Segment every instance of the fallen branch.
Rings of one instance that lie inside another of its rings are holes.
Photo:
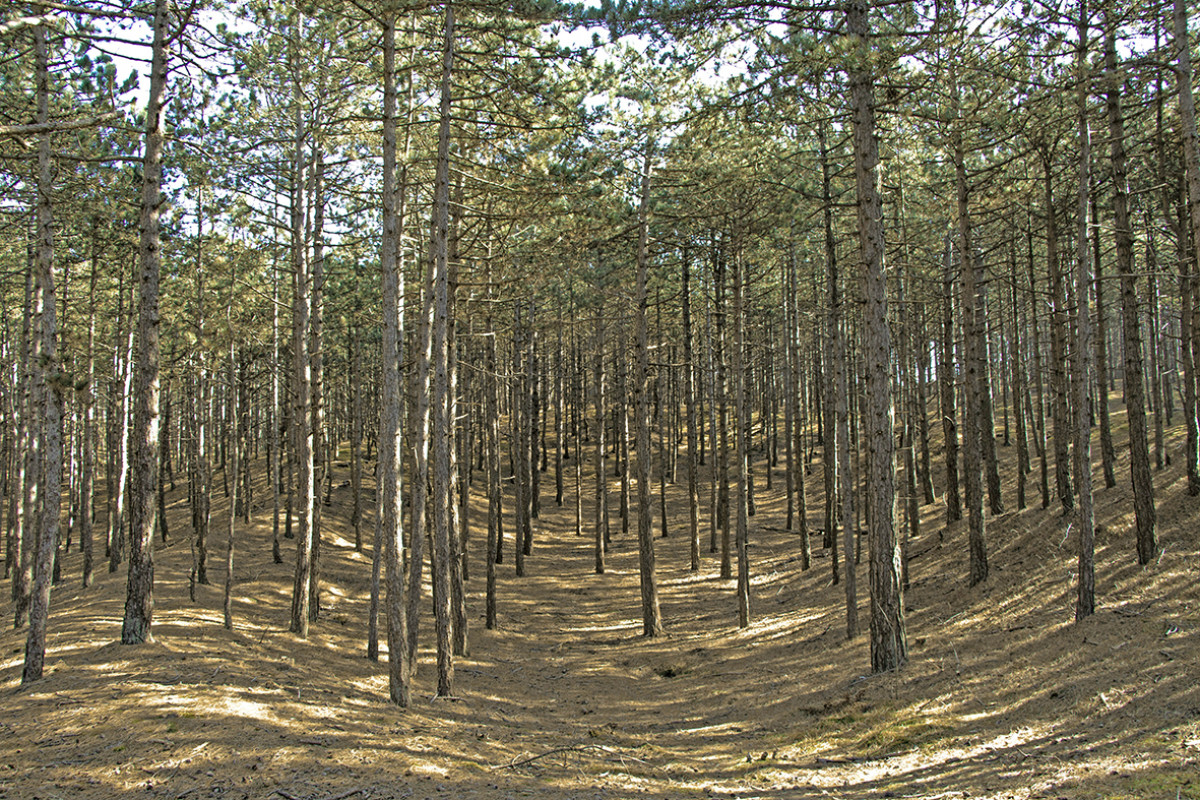
[[[558,754],[570,752],[582,752],[590,750],[596,750],[607,753],[612,753],[610,749],[600,745],[590,744],[582,744],[556,748],[519,760],[515,759],[507,764],[494,767],[492,769],[514,769],[534,762],[546,757]]]

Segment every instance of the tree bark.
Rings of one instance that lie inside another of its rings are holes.
[[[1188,17],[1184,0],[1173,0],[1173,31],[1177,62],[1178,102],[1182,134],[1191,239],[1195,248],[1200,250],[1200,139],[1198,135],[1193,85],[1193,70],[1188,30]],[[1185,364],[1184,370],[1185,390],[1193,396],[1189,407],[1185,399],[1185,409],[1188,413],[1188,447],[1186,455],[1189,495],[1200,495],[1200,469],[1197,465],[1197,453],[1200,447],[1197,443],[1194,352],[1198,345],[1189,331],[1182,336],[1191,346],[1185,350],[1181,347],[1181,359]],[[1197,259],[1194,248],[1183,277],[1186,287],[1183,293],[1183,327],[1191,327],[1193,313],[1191,309],[1195,299],[1195,279]],[[1180,243],[1187,238],[1180,229]]]
[[[140,281],[138,311],[138,358],[134,365],[136,390],[134,420],[129,537],[130,546],[127,594],[121,640],[125,645],[149,641],[152,635],[154,567],[153,551],[158,483],[159,433],[159,277],[161,258],[159,235],[160,223],[163,142],[164,138],[163,109],[167,76],[167,30],[169,7],[167,0],[156,0],[153,25],[154,33],[150,93],[147,103],[139,252]]]
[[[944,245],[943,278],[942,332],[938,372],[942,414],[942,428],[945,448],[946,488],[945,492],[947,525],[962,519],[962,505],[959,490],[959,448],[954,370],[954,277],[951,233],[947,230]]]
[[[57,349],[57,320],[54,263],[54,223],[51,190],[53,179],[50,136],[48,132],[39,136],[37,181],[35,262],[39,291],[38,334],[33,348],[35,379],[40,386],[44,402],[34,429],[40,428],[42,442],[40,491],[42,507],[38,524],[28,526],[24,546],[33,549],[33,579],[28,616],[29,625],[21,683],[26,684],[41,679],[43,675],[50,600],[54,552],[59,534],[63,454],[62,429],[66,375],[62,372]],[[39,123],[49,120],[49,46],[46,26],[35,28],[35,78]]]
[[[1070,473],[1070,422],[1067,388],[1067,345],[1068,325],[1064,278],[1060,262],[1057,221],[1053,188],[1052,153],[1044,150],[1043,155],[1048,272],[1052,301],[1051,326],[1051,402],[1054,430],[1053,435],[1056,488],[1064,513],[1072,511],[1075,505]]]
[[[895,483],[891,371],[891,338],[887,316],[887,294],[881,202],[877,184],[878,148],[875,125],[874,77],[870,63],[869,0],[850,0],[847,6],[848,29],[855,43],[854,61],[849,71],[853,129],[860,255],[863,263],[865,392],[864,397],[868,482],[871,488],[869,529],[872,671],[878,673],[898,669],[908,660],[904,621],[899,556],[895,530]]]
[[[983,463],[984,439],[991,434],[985,428],[990,422],[984,399],[988,381],[986,351],[986,336],[977,261],[974,247],[959,109],[957,80],[954,76],[954,112],[952,142],[955,167],[961,276],[961,297],[966,404],[964,442],[963,440],[965,499],[968,518],[969,564],[969,587],[987,580],[989,574],[983,506]]]
[[[453,4],[447,2],[445,10],[440,95],[439,133],[435,181],[432,236],[434,311],[431,339],[433,390],[431,399],[433,564],[438,697],[452,697],[454,672],[452,643],[453,635],[451,584],[451,553],[449,508],[452,492],[450,469],[450,384],[448,343],[449,315],[449,274],[448,241],[450,218],[449,156],[452,72],[455,54]]]
[[[293,373],[292,378],[292,413],[290,423],[293,439],[293,457],[296,473],[296,559],[292,599],[290,630],[307,639],[310,621],[311,564],[314,526],[315,476],[312,409],[310,337],[311,284],[306,242],[305,129],[299,82],[294,87],[294,128],[291,198],[291,254],[293,275],[292,324]],[[303,16],[297,15],[291,48],[291,57],[297,60]]]
[[[1116,55],[1116,24],[1111,3],[1105,6],[1105,47],[1104,58],[1107,81],[1106,93],[1113,186],[1113,206],[1118,273],[1121,277],[1123,330],[1125,345],[1125,384],[1137,537],[1137,556],[1139,564],[1148,564],[1158,553],[1155,503],[1145,418],[1145,392],[1138,301],[1133,263],[1133,237],[1128,209],[1127,161],[1124,138],[1124,119],[1121,98],[1122,87]]]
[[[1075,425],[1075,476],[1078,498],[1079,537],[1075,618],[1077,623],[1095,612],[1094,537],[1095,527],[1091,469],[1091,432],[1089,403],[1092,348],[1090,311],[1088,294],[1092,283],[1088,229],[1088,216],[1090,208],[1091,146],[1087,109],[1090,77],[1087,61],[1088,15],[1086,0],[1079,0],[1076,88],[1078,140],[1077,234],[1076,313],[1077,345],[1075,349],[1074,401]],[[1100,395],[1101,402],[1106,402],[1106,392]]]
[[[649,408],[649,351],[646,313],[648,304],[647,296],[649,207],[651,187],[651,173],[654,145],[652,141],[647,146],[643,165],[641,195],[638,214],[639,228],[637,251],[637,272],[635,294],[635,329],[636,371],[635,376],[638,478],[638,522],[639,568],[642,608],[642,634],[647,637],[657,636],[663,631],[655,571],[655,551],[651,527],[652,511],[650,496],[651,464],[651,452]],[[622,474],[628,475],[628,464]]]
[[[402,468],[402,435],[401,416],[403,401],[400,376],[403,336],[402,297],[402,268],[398,262],[402,215],[397,203],[403,204],[403,196],[396,188],[396,123],[395,12],[390,8],[383,19],[384,71],[383,159],[381,267],[382,333],[381,393],[377,474],[377,517],[374,564],[379,564],[381,544],[386,578],[386,620],[388,649],[389,701],[406,708],[410,701],[410,687],[405,585],[401,556],[403,547]],[[372,568],[377,580],[378,566]]]

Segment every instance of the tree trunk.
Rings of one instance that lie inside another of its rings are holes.
[[[890,369],[891,339],[888,322],[881,201],[877,185],[878,147],[875,128],[874,79],[870,62],[869,0],[851,0],[847,7],[848,29],[856,45],[849,76],[852,111],[860,254],[863,262],[865,391],[863,400],[866,421],[867,477],[870,488],[870,539],[871,652],[872,672],[879,673],[901,668],[907,660],[907,645],[904,622],[899,557],[894,524],[895,513],[893,409]]]
[[[293,452],[296,475],[296,560],[292,600],[290,630],[307,639],[310,621],[311,563],[313,539],[315,487],[313,440],[310,341],[309,337],[311,290],[306,240],[305,171],[304,142],[306,135],[302,111],[301,90],[298,84],[294,88],[294,129],[291,198],[291,254],[293,274],[292,331],[293,364],[291,429],[293,437]],[[292,58],[298,58],[299,41],[303,18],[298,14],[292,45]]]
[[[130,546],[127,594],[121,640],[126,645],[151,640],[154,573],[153,548],[158,480],[159,436],[159,276],[161,261],[159,234],[164,130],[163,107],[167,77],[167,27],[170,8],[167,0],[156,0],[150,94],[147,104],[139,253],[138,356],[134,366],[136,390],[133,439],[134,445],[129,530]]]
[[[942,337],[938,370],[941,398],[943,438],[945,443],[946,489],[946,512],[948,525],[962,519],[962,507],[959,489],[959,446],[957,426],[956,396],[954,372],[954,276],[951,232],[946,231],[944,247],[942,321]]]
[[[1193,71],[1188,31],[1188,17],[1184,0],[1173,0],[1173,30],[1177,64],[1178,102],[1182,132],[1186,187],[1193,247],[1200,249],[1200,136],[1198,136],[1193,88]],[[1185,397],[1188,432],[1187,458],[1188,492],[1191,496],[1200,495],[1200,470],[1197,466],[1197,434],[1195,388],[1195,351],[1197,343],[1189,331],[1182,336],[1191,346],[1187,349],[1181,348],[1181,358],[1184,362],[1185,391],[1191,394],[1190,407]],[[1195,297],[1195,284],[1196,258],[1194,250],[1192,258],[1186,262],[1188,268],[1182,274],[1185,283],[1183,321],[1181,327],[1191,327]],[[1181,228],[1179,239],[1181,244],[1188,239]]]
[[[381,268],[382,334],[381,393],[377,474],[377,518],[372,581],[377,583],[381,548],[386,577],[386,618],[389,666],[389,701],[406,708],[410,701],[410,687],[405,586],[402,559],[403,540],[402,475],[402,436],[401,415],[403,404],[400,375],[403,337],[402,299],[403,295],[403,271],[398,261],[403,214],[397,206],[403,204],[403,180],[400,193],[395,185],[396,157],[395,14],[390,12],[383,18],[384,75],[383,158]]]
[[[604,344],[606,339],[603,298],[597,304],[595,323],[595,352],[593,365],[594,373],[593,387],[596,434],[594,457],[595,496],[594,517],[594,568],[596,574],[604,574],[608,522],[606,473],[604,462],[606,450],[605,436],[607,411],[605,399]]]
[[[964,442],[963,440],[965,498],[969,530],[969,585],[973,586],[987,579],[989,570],[987,556],[982,483],[984,440],[991,433],[985,429],[990,422],[984,398],[987,388],[986,336],[980,286],[970,213],[958,101],[957,77],[954,77],[955,112],[952,136],[955,166],[961,275],[961,296],[966,403]]]
[[[1091,243],[1093,248],[1093,258],[1096,316],[1095,352],[1097,401],[1099,408],[1101,452],[1105,487],[1110,489],[1116,485],[1115,468],[1115,450],[1112,436],[1109,406],[1109,372],[1107,338],[1106,311],[1103,300],[1103,267],[1101,257],[1100,227],[1095,194],[1089,191],[1089,198],[1092,227]]]
[[[651,456],[649,405],[649,351],[646,313],[647,309],[648,237],[651,168],[655,145],[651,141],[647,146],[643,168],[640,205],[638,214],[639,228],[637,251],[637,271],[635,295],[635,346],[636,350],[635,399],[638,457],[638,523],[639,567],[642,607],[642,636],[653,637],[662,633],[662,624],[655,572],[655,552],[651,528],[652,510],[650,498]],[[622,473],[628,476],[628,463]]]
[[[59,360],[57,346],[57,317],[54,266],[54,224],[51,191],[53,179],[50,132],[39,135],[36,216],[35,263],[39,290],[38,331],[33,348],[35,379],[44,400],[44,406],[38,410],[37,421],[31,416],[31,431],[40,429],[42,470],[39,482],[42,508],[38,523],[26,526],[24,547],[33,550],[33,580],[28,617],[29,624],[21,683],[26,684],[43,678],[54,552],[59,534],[63,454],[62,445],[62,423],[66,378]],[[39,25],[35,30],[37,118],[40,123],[49,122],[49,51],[47,27]]]
[[[1053,190],[1052,154],[1046,150],[1043,154],[1048,273],[1050,284],[1052,306],[1051,321],[1051,401],[1054,430],[1053,435],[1056,487],[1064,513],[1074,509],[1074,494],[1070,476],[1070,422],[1067,391],[1067,346],[1068,324],[1063,272],[1060,263],[1057,220]]]
[[[1093,614],[1095,610],[1094,541],[1095,526],[1091,468],[1091,431],[1089,407],[1091,358],[1092,354],[1091,325],[1088,293],[1092,282],[1088,230],[1091,172],[1091,145],[1087,111],[1090,76],[1087,63],[1088,49],[1087,1],[1080,0],[1079,6],[1076,87],[1079,160],[1076,249],[1077,253],[1076,296],[1076,319],[1077,343],[1074,362],[1075,476],[1078,498],[1079,539],[1075,620],[1079,621]],[[1107,396],[1102,393],[1100,399],[1103,403]]]
[[[697,571],[700,566],[700,540],[697,453],[698,448],[695,368],[694,364],[690,277],[690,254],[685,248],[682,259],[682,278],[681,295],[684,336],[684,365],[685,381],[684,385],[686,413],[687,444],[686,468],[688,491],[689,534],[690,550],[690,570]]]
[[[433,565],[437,667],[437,697],[452,697],[454,671],[452,646],[453,630],[451,599],[451,553],[449,508],[452,492],[450,469],[450,441],[451,435],[448,337],[449,321],[449,277],[448,240],[450,217],[449,157],[452,71],[454,58],[454,13],[452,3],[447,2],[445,12],[440,93],[439,135],[436,167],[432,232],[434,311],[431,339],[433,389],[431,402]]]
[[[96,314],[89,314],[86,357],[87,363],[87,385],[84,391],[83,426],[82,476],[80,489],[81,501],[81,516],[80,544],[83,556],[82,583],[84,588],[90,587],[94,579],[94,497],[97,433],[96,429],[95,356]],[[91,309],[96,307],[97,282],[99,271],[99,248],[94,226],[92,247],[88,305]]]
[[[1123,331],[1125,346],[1125,384],[1137,537],[1137,555],[1139,564],[1148,564],[1158,553],[1155,503],[1145,420],[1145,396],[1139,309],[1133,265],[1133,237],[1128,211],[1127,160],[1124,139],[1124,122],[1121,98],[1122,87],[1116,56],[1116,23],[1110,3],[1105,8],[1105,70],[1107,74],[1106,101],[1109,125],[1109,136],[1113,182],[1113,203],[1117,264],[1121,280]]]
[[[844,352],[837,348],[842,347],[838,319],[838,267],[836,245],[833,229],[831,183],[825,122],[821,121],[817,130],[822,179],[822,200],[824,224],[825,265],[828,287],[828,301],[825,321],[825,364],[833,373],[825,383],[827,393],[824,401],[825,429],[823,463],[825,498],[825,514],[823,547],[830,548],[834,583],[838,580],[836,540],[839,509],[838,496],[839,478],[838,474],[839,434],[840,428],[835,417],[838,397],[842,387],[838,380],[837,369],[844,369]]]

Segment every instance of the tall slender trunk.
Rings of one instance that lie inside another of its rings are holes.
[[[138,331],[138,358],[134,365],[136,390],[134,420],[129,537],[130,546],[127,594],[121,641],[127,645],[151,640],[154,577],[153,538],[155,530],[159,448],[159,277],[161,257],[159,236],[164,129],[163,109],[167,76],[167,32],[169,0],[156,0],[153,25],[154,33],[150,93],[146,111],[145,152],[143,167],[143,193],[140,221]]]
[[[1095,612],[1094,537],[1095,527],[1091,469],[1091,430],[1089,409],[1090,371],[1092,352],[1089,292],[1092,281],[1088,229],[1088,216],[1090,207],[1091,145],[1087,111],[1090,77],[1087,60],[1088,52],[1088,13],[1086,0],[1079,0],[1076,89],[1078,141],[1077,235],[1076,310],[1077,345],[1075,349],[1074,403],[1075,421],[1075,476],[1078,498],[1079,539],[1075,617],[1078,622]],[[1106,399],[1103,393],[1100,398],[1103,403]]]
[[[945,446],[946,492],[945,491],[947,524],[962,520],[962,506],[959,488],[959,447],[954,370],[954,277],[951,233],[946,231],[944,245],[943,272],[942,332],[938,370],[943,437]]]
[[[321,607],[320,600],[322,534],[322,503],[319,499],[330,476],[331,463],[326,438],[323,333],[323,304],[325,259],[323,244],[324,210],[324,161],[320,146],[314,145],[312,160],[312,254],[309,326],[308,334],[311,369],[311,424],[313,448],[313,470],[312,541],[310,553],[308,616],[310,623],[317,621]],[[250,498],[248,494],[244,497],[248,510]]]
[[[310,621],[311,563],[315,499],[312,409],[310,339],[309,340],[311,291],[306,239],[305,146],[306,131],[304,123],[301,88],[297,74],[294,78],[294,126],[291,198],[291,255],[293,276],[292,321],[292,342],[293,356],[291,429],[293,437],[293,453],[296,472],[296,560],[292,600],[290,630],[307,639]],[[303,22],[303,15],[297,15],[291,46],[291,59],[298,61],[300,32]]]
[[[823,463],[825,498],[825,513],[823,546],[831,549],[834,583],[838,580],[836,541],[839,510],[838,497],[839,478],[838,474],[839,430],[835,416],[840,387],[837,370],[844,367],[844,353],[839,350],[841,340],[838,328],[838,265],[832,218],[833,214],[830,171],[825,121],[821,121],[817,130],[822,179],[823,224],[825,248],[825,269],[828,286],[828,299],[825,320],[825,364],[833,373],[825,383],[827,393],[824,401],[825,429]]]
[[[373,571],[377,574],[381,555],[386,567],[386,621],[389,656],[389,701],[406,708],[410,701],[410,689],[405,586],[402,561],[403,538],[402,479],[402,436],[401,415],[403,403],[400,374],[403,337],[402,308],[402,268],[398,258],[402,216],[396,204],[404,201],[396,186],[396,94],[395,43],[396,21],[394,13],[388,13],[383,19],[384,74],[383,160],[381,266],[382,334],[381,392],[377,473],[377,520]]]
[[[449,275],[448,240],[450,217],[449,157],[452,71],[454,59],[454,5],[447,1],[444,21],[438,146],[436,167],[432,232],[432,256],[434,300],[431,346],[433,381],[431,405],[433,565],[437,667],[437,697],[452,697],[454,671],[452,646],[453,630],[451,600],[451,553],[449,507],[452,492],[450,469],[450,385],[448,345],[450,280]]]
[[[961,296],[966,404],[964,440],[963,444],[965,496],[969,529],[969,585],[973,586],[987,579],[989,570],[987,556],[985,523],[983,511],[983,463],[984,439],[991,434],[986,428],[990,421],[984,398],[988,381],[986,351],[986,336],[977,261],[974,247],[965,164],[961,117],[959,112],[957,74],[954,83],[952,146],[955,166],[961,277]]]
[[[651,462],[649,383],[649,351],[646,313],[648,304],[647,294],[649,209],[651,188],[651,173],[654,145],[652,140],[647,146],[643,165],[641,195],[638,214],[639,228],[637,251],[637,272],[635,294],[635,346],[636,350],[635,397],[638,473],[638,522],[639,568],[642,606],[642,636],[653,637],[662,633],[662,624],[655,572],[655,551],[651,528],[652,512],[650,496]],[[622,473],[628,476],[628,463]]]
[[[1040,326],[1036,309],[1038,307],[1033,249],[1032,215],[1029,216],[1027,234],[1027,262],[1031,300],[1029,327],[1032,331],[1033,340],[1032,349],[1033,353],[1032,364],[1036,395],[1036,423],[1033,427],[1035,435],[1035,449],[1039,459],[1039,487],[1042,509],[1048,508],[1050,500],[1048,469],[1048,457],[1046,441],[1046,406],[1044,380],[1042,368],[1042,352]]]
[[[1016,428],[1018,468],[1017,509],[1022,510],[1027,507],[1027,479],[1031,468],[1028,445],[1028,428],[1025,417],[1026,377],[1026,369],[1024,361],[1023,319],[1017,288],[1017,269],[1015,243],[1009,249],[1011,321],[1013,333],[1010,343],[1009,357],[1011,362],[1013,378],[1013,413]]]
[[[486,478],[488,501],[488,518],[486,580],[486,600],[485,623],[487,629],[491,630],[497,628],[496,577],[496,557],[501,534],[502,496],[499,443],[500,433],[499,419],[500,413],[499,405],[500,379],[498,373],[497,345],[492,312],[493,289],[491,275],[490,238],[487,263],[487,295],[485,326],[486,346],[485,369],[485,424]],[[583,458],[577,449],[577,461]]]
[[[82,461],[80,542],[83,557],[82,584],[85,588],[92,585],[94,578],[94,497],[97,433],[96,429],[95,356],[96,314],[90,313],[89,318],[86,350],[87,374],[87,385],[84,391]],[[98,223],[94,221],[88,301],[89,307],[95,309],[96,303],[97,281],[99,273],[99,247],[96,227]]]
[[[1096,315],[1095,352],[1097,401],[1099,412],[1101,453],[1105,486],[1110,489],[1116,485],[1115,468],[1115,450],[1112,436],[1109,403],[1109,374],[1106,313],[1103,297],[1104,276],[1101,257],[1100,226],[1095,193],[1089,192],[1092,234],[1090,238],[1092,243]]]
[[[870,523],[871,670],[876,673],[899,669],[907,661],[907,644],[904,621],[899,556],[895,530],[895,485],[892,392],[890,370],[892,345],[887,315],[887,293],[881,201],[877,183],[878,149],[875,124],[874,79],[871,63],[868,0],[851,0],[847,7],[848,29],[856,45],[849,77],[852,108],[860,256],[863,264],[864,320],[864,414],[866,421],[867,481],[870,488]]]
[[[748,528],[749,414],[747,399],[745,358],[744,263],[740,242],[734,241],[732,288],[733,342],[731,353],[731,368],[733,375],[734,413],[736,423],[734,453],[736,462],[734,495],[735,541],[737,556],[737,589],[738,623],[741,628],[749,627],[751,604],[748,546]]]
[[[1193,85],[1193,70],[1188,30],[1188,16],[1184,0],[1173,0],[1173,41],[1176,53],[1179,112],[1184,149],[1186,190],[1193,247],[1200,249],[1200,139],[1198,135]],[[1185,392],[1191,395],[1190,406],[1185,397],[1185,411],[1187,415],[1188,445],[1186,456],[1189,494],[1194,496],[1200,494],[1200,470],[1197,466],[1197,433],[1195,389],[1196,375],[1195,365],[1197,344],[1190,330],[1182,336],[1191,346],[1186,350],[1181,347],[1181,359],[1184,363]],[[1193,249],[1192,259],[1181,259],[1188,267],[1182,276],[1186,287],[1183,293],[1185,310],[1181,327],[1191,327],[1196,290],[1194,278],[1197,260]],[[1187,239],[1181,228],[1179,239],[1181,246]]]
[[[1067,305],[1063,273],[1060,262],[1057,219],[1053,189],[1053,174],[1052,153],[1044,150],[1043,156],[1047,249],[1047,261],[1052,303],[1051,324],[1051,402],[1054,430],[1053,435],[1056,488],[1064,512],[1070,512],[1075,508],[1074,493],[1070,475],[1071,469],[1069,452],[1070,438],[1070,424],[1067,382],[1067,340],[1068,330]]]
[[[45,403],[30,420],[32,431],[40,430],[42,470],[38,483],[42,502],[40,518],[26,529],[24,547],[33,550],[33,580],[28,617],[29,624],[21,683],[25,684],[41,679],[43,675],[51,590],[53,558],[59,534],[63,454],[62,433],[65,381],[58,355],[54,255],[54,224],[51,191],[53,180],[50,132],[39,135],[37,189],[35,262],[39,301],[37,333],[33,348],[35,380]],[[49,120],[49,45],[46,25],[35,28],[37,120],[45,125]]]
[[[223,602],[223,624],[228,631],[233,629],[232,598],[235,579],[234,572],[235,545],[236,527],[238,514],[239,484],[237,477],[239,468],[240,440],[238,428],[241,424],[242,416],[239,404],[239,394],[237,361],[238,353],[232,323],[232,310],[236,279],[231,282],[230,297],[226,315],[230,335],[228,373],[230,415],[234,422],[233,434],[229,442],[230,454],[228,469],[234,477],[231,484],[227,533],[227,540]]]
[[[595,480],[594,529],[594,569],[596,574],[604,574],[606,549],[608,538],[608,505],[606,471],[604,463],[606,448],[605,438],[607,409],[605,396],[604,345],[606,337],[603,300],[601,296],[596,309],[594,339],[595,354],[593,363],[594,377],[593,381],[595,426],[594,476]]]
[[[696,403],[696,368],[694,363],[690,276],[690,254],[685,248],[682,259],[681,297],[684,334],[684,385],[686,413],[687,443],[686,465],[688,500],[690,556],[690,570],[697,571],[700,566],[700,540],[697,454],[698,444],[698,421]]]
[[[1121,280],[1123,330],[1125,345],[1125,385],[1137,538],[1137,556],[1139,564],[1148,564],[1158,553],[1155,503],[1145,418],[1145,394],[1139,308],[1133,264],[1133,237],[1128,209],[1127,162],[1124,138],[1124,120],[1121,99],[1122,86],[1116,55],[1116,23],[1110,1],[1105,7],[1105,36],[1104,59],[1107,82],[1106,92],[1113,185],[1113,206],[1117,264]]]

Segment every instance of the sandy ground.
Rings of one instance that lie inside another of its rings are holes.
[[[355,554],[348,522],[350,489],[338,487],[325,514],[326,550],[322,617],[305,641],[287,632],[293,552],[282,566],[271,563],[269,497],[239,534],[234,631],[221,627],[225,506],[214,508],[213,583],[189,603],[186,510],[181,496],[171,496],[172,541],[157,550],[155,643],[134,647],[119,645],[125,576],[101,572],[93,588],[78,589],[79,557],[73,550],[65,560],[66,581],[54,590],[46,679],[20,688],[24,632],[0,632],[0,799],[65,798],[588,798],[1186,798],[1200,800],[1200,501],[1186,495],[1180,464],[1156,473],[1162,556],[1145,569],[1135,563],[1127,458],[1118,463],[1119,487],[1097,490],[1099,612],[1081,625],[1073,622],[1075,541],[1069,520],[1052,508],[1014,511],[1015,491],[1006,485],[1008,512],[987,522],[993,577],[983,586],[967,589],[966,527],[946,527],[941,503],[923,508],[922,534],[911,543],[911,587],[905,598],[911,661],[898,673],[870,677],[867,635],[846,641],[844,591],[830,582],[829,554],[817,547],[812,570],[800,571],[799,535],[783,530],[781,464],[769,493],[758,460],[759,512],[752,520],[753,624],[739,631],[733,582],[718,579],[719,557],[707,553],[708,515],[701,513],[705,557],[700,572],[689,571],[683,481],[668,488],[671,537],[656,539],[665,636],[641,638],[635,534],[621,535],[613,496],[614,542],[606,575],[593,575],[590,538],[575,536],[571,472],[565,507],[554,506],[552,472],[543,477],[543,509],[526,578],[514,578],[510,560],[500,567],[500,630],[483,629],[482,504],[473,516],[470,655],[456,660],[455,699],[433,700],[433,653],[423,649],[411,709],[387,705],[386,665],[365,659],[370,553]],[[809,522],[820,524],[819,463],[809,480]],[[860,621],[869,620],[865,564],[859,567]],[[8,583],[3,582],[0,618],[11,619]],[[421,640],[432,639],[427,616]]]

